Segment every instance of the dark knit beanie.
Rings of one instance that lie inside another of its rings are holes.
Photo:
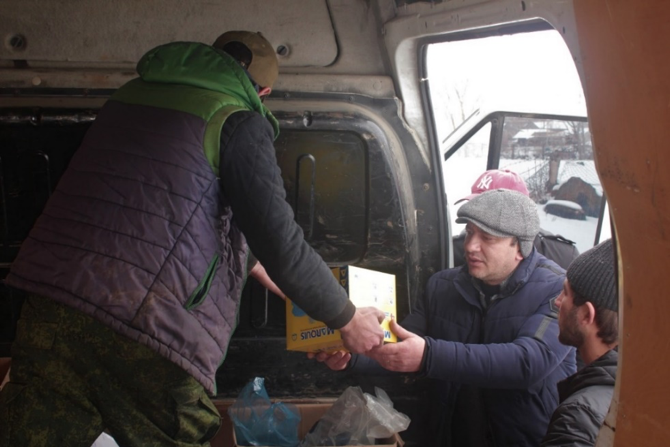
[[[581,297],[594,304],[613,311],[618,312],[618,299],[615,254],[612,240],[608,239],[577,257],[568,268],[566,276],[573,291]]]
[[[519,242],[521,253],[525,259],[532,251],[534,240],[538,233],[540,228],[537,206],[530,198],[520,192],[504,189],[497,189],[482,193],[470,200],[458,209],[456,223],[463,223],[471,222],[485,232],[497,237],[516,237]]]

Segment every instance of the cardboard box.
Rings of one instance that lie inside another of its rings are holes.
[[[295,404],[300,414],[301,418],[298,430],[299,439],[303,439],[304,437],[314,425],[333,404]],[[397,433],[392,436],[392,437],[378,440],[376,446],[391,447],[401,447],[405,444]],[[234,427],[233,430],[233,438],[234,446],[238,447]],[[270,446],[261,446],[264,447],[272,447]]]
[[[390,316],[396,316],[396,305],[395,276],[393,275],[353,266],[331,268],[336,278],[345,289],[351,301],[358,307],[365,307],[374,306],[385,312],[387,317],[382,326],[385,335],[384,342],[396,342],[397,338],[389,329]],[[286,299],[286,330],[287,350],[310,352],[345,350],[339,331],[328,328],[324,323],[312,319],[289,299]]]
[[[310,399],[291,399],[281,400],[285,403],[290,403],[296,406],[300,412],[302,421],[299,427],[299,435],[301,439],[309,430],[314,424],[334,403],[338,399],[334,398],[315,398]],[[228,409],[235,401],[235,399],[227,398],[223,399],[213,399],[213,402],[220,413],[222,418],[221,428],[215,437],[211,441],[211,447],[238,447],[235,436],[233,424],[228,414]],[[378,441],[383,442],[382,446],[389,447],[402,447],[405,443],[397,433],[390,438]]]

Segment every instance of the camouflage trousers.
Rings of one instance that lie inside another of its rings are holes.
[[[220,424],[220,415],[200,384],[181,368],[144,346],[118,334],[85,314],[45,298],[33,295],[28,297],[23,307],[12,352],[11,379],[0,392],[0,447],[37,447],[48,446],[71,447],[90,447],[103,430],[111,434],[121,447],[131,446],[209,446],[209,441],[216,433]]]

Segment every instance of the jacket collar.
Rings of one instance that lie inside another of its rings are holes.
[[[557,383],[559,395],[559,401],[563,401],[576,392],[587,387],[599,385],[607,385],[614,386],[616,377],[616,373],[618,358],[618,354],[617,347],[607,352],[590,364],[571,376]]]

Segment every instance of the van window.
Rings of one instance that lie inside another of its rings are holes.
[[[287,200],[293,207],[296,219],[305,234],[305,238],[326,262],[344,264],[358,262],[363,256],[366,242],[367,220],[367,146],[359,135],[352,132],[338,131],[307,131],[287,129],[281,132],[275,144],[279,164],[287,193]]]
[[[455,223],[458,200],[470,193],[470,188],[479,175],[487,169],[507,169],[517,172],[526,181],[531,197],[537,204],[543,230],[561,235],[575,242],[579,251],[583,252],[600,240],[609,237],[609,225],[602,225],[606,204],[601,184],[596,172],[582,86],[570,52],[558,32],[553,29],[512,34],[453,40],[429,45],[426,51],[426,70],[435,130],[444,162],[442,166],[444,185],[451,216],[452,234],[458,234],[464,226]]]

